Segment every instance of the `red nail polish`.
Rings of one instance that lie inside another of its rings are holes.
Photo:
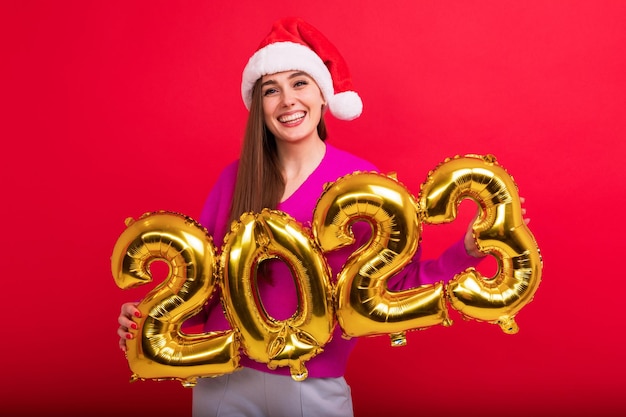
[[[132,337],[132,335],[130,334],[126,334],[126,339],[131,339]]]
[[[133,322],[132,324],[131,322],[131,328],[136,329],[137,329],[137,324]]]
[[[141,317],[141,313],[138,311],[133,314],[137,317]]]

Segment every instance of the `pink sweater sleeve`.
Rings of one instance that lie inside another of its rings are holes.
[[[396,291],[433,283],[440,282],[446,283],[450,280],[458,273],[462,272],[470,267],[475,267],[485,258],[477,258],[473,257],[466,252],[463,240],[462,238],[448,248],[436,259],[421,260],[421,248],[419,248],[412,261],[402,270],[388,280],[388,288]]]

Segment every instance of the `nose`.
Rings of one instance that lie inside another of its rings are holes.
[[[296,103],[296,94],[292,91],[289,89],[284,89],[282,92],[281,97],[281,101],[284,107],[289,107]]]

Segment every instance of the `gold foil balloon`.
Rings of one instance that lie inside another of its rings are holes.
[[[238,222],[234,222],[230,233],[226,236],[222,256],[225,309],[231,325],[239,332],[242,346],[247,356],[274,369],[279,366],[289,366],[293,380],[304,380],[309,375],[304,362],[321,352],[323,347],[331,338],[335,323],[330,280],[330,270],[320,250],[297,222],[285,213],[275,210],[264,209],[260,214],[244,213]],[[288,265],[296,283],[298,298],[298,310],[290,319],[279,321],[269,315],[263,305],[255,286],[260,265],[264,260],[279,259]]]
[[[350,256],[338,276],[336,287],[337,317],[344,334],[350,337],[386,334],[391,334],[392,345],[401,345],[406,343],[404,331],[439,324],[449,324],[445,304],[443,284],[439,283],[401,291],[391,291],[387,289],[387,280],[406,265],[411,260],[417,249],[421,235],[421,224],[418,218],[416,201],[409,191],[394,178],[379,173],[355,172],[327,185],[319,199],[314,211],[312,228],[315,237],[323,251],[327,252],[355,243],[352,227],[355,222],[363,221],[370,225],[372,233],[369,240]]]
[[[215,284],[216,258],[215,249],[211,238],[203,227],[190,218],[180,214],[162,211],[145,214],[135,221],[127,220],[127,226],[116,242],[111,259],[111,267],[116,284],[123,289],[139,286],[153,281],[148,265],[155,261],[164,261],[169,267],[168,277],[148,294],[137,306],[142,315],[133,339],[127,341],[127,359],[134,375],[131,379],[176,379],[186,386],[194,386],[198,377],[214,376],[231,372],[238,368],[238,345],[233,331],[217,332],[189,335],[182,332],[181,326],[184,321],[198,312],[211,295]]]
[[[419,201],[424,223],[439,224],[452,221],[456,218],[458,205],[464,199],[469,198],[475,201],[479,208],[479,214],[473,225],[473,234],[478,247],[482,252],[494,255],[498,264],[498,270],[494,277],[485,278],[473,268],[459,274],[448,284],[447,292],[452,306],[465,317],[498,324],[505,333],[516,333],[518,328],[514,318],[521,308],[531,301],[541,280],[542,260],[535,239],[524,221],[517,187],[512,178],[497,162],[494,156],[467,155],[448,159],[431,171],[421,189]]]

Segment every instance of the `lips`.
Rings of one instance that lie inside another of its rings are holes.
[[[281,115],[278,119],[279,122],[285,124],[291,124],[296,123],[303,119],[305,117],[306,113],[302,111],[292,113],[283,115]]]

